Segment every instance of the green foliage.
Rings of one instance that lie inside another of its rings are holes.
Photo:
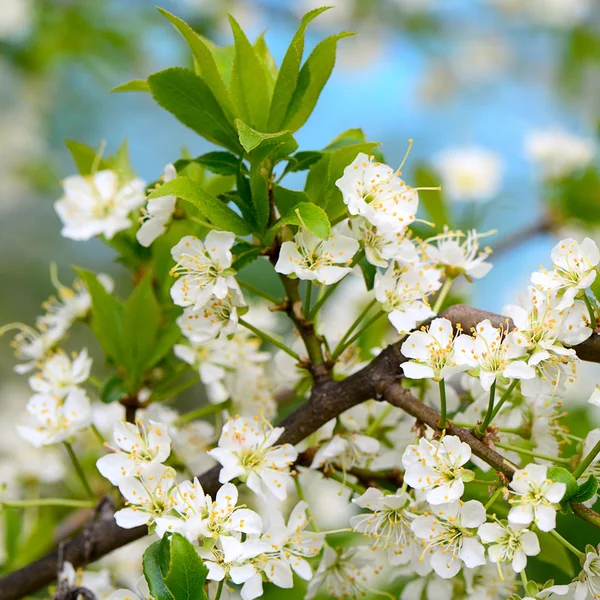
[[[265,240],[268,243],[274,239],[276,233],[282,226],[289,225],[303,226],[316,236],[322,239],[327,239],[331,233],[331,225],[325,211],[316,205],[309,202],[301,202],[296,205],[285,215],[278,220],[268,231]]]
[[[568,177],[550,184],[550,196],[553,200],[554,206],[562,219],[577,219],[588,224],[596,224],[600,222],[600,213],[598,209],[600,202],[600,175],[595,168],[590,167],[582,172],[574,174]]]
[[[234,155],[227,152],[217,151],[213,151],[200,156],[193,159],[193,162],[204,167],[213,173],[225,176],[236,176],[240,167],[240,160]]]
[[[598,481],[596,477],[591,474],[586,481],[580,485],[579,484],[577,491],[569,498],[570,502],[579,503],[586,502],[595,496],[598,491],[599,486]]]
[[[452,226],[446,200],[442,191],[424,191],[419,193],[419,199],[420,205],[424,207],[428,215],[433,220],[436,231],[442,231],[444,225]],[[433,170],[422,164],[416,166],[414,174],[416,187],[434,187],[438,186],[440,180]]]
[[[117,86],[110,91],[114,93],[119,92],[145,92],[149,93],[150,89],[148,84],[146,80],[142,80],[136,79]]]
[[[101,401],[107,404],[117,401],[127,395],[129,391],[127,386],[121,377],[115,376],[111,376],[105,380],[100,392],[100,397]]]
[[[143,556],[143,571],[151,593],[155,600],[208,600],[204,587],[208,570],[198,555],[193,545],[181,534],[175,533],[170,537],[166,536],[161,540],[154,543],[147,549]]]
[[[562,502],[569,500],[578,490],[578,486],[577,482],[571,473],[563,467],[549,467],[547,471],[547,477],[554,481],[565,483],[566,487],[566,491],[564,496]]]

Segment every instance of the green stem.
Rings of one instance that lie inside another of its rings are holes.
[[[276,305],[281,303],[281,300],[279,300],[273,296],[262,290],[250,284],[240,280],[238,280],[238,283],[241,288],[246,290],[258,296],[259,296]]]
[[[315,532],[320,533],[321,531],[319,527],[313,514],[309,504],[306,499],[304,492],[299,480],[299,472],[293,478],[299,500],[305,502],[307,506],[306,512],[308,517],[312,524],[313,528]]]
[[[65,441],[63,443],[66,449],[70,459],[74,467],[78,477],[84,488],[87,494],[90,499],[97,500],[90,486],[84,471],[73,449],[72,445],[69,442]]]
[[[588,310],[590,318],[590,325],[593,331],[597,330],[596,329],[596,324],[597,326],[596,320],[595,311],[591,304],[590,300],[587,295],[587,294],[584,293],[583,298],[584,301]]]
[[[494,408],[491,415],[490,422],[491,423],[498,413],[502,407],[504,403],[508,400],[517,384],[518,384],[518,380],[514,379],[509,386],[502,395],[500,400]]]
[[[87,508],[94,507],[96,504],[95,500],[81,500],[57,498],[39,498],[41,499],[36,499],[0,502],[0,507],[9,508],[27,508],[53,506],[59,506],[77,508]]]
[[[334,351],[334,355],[341,348],[343,347],[348,338],[356,328],[362,321],[366,316],[373,306],[376,304],[377,300],[374,298],[363,310],[355,320],[339,342]]]
[[[279,348],[295,359],[296,361],[301,362],[301,359],[299,355],[280,341],[266,333],[260,330],[244,320],[240,318],[238,321],[240,325],[245,327],[254,333],[254,334],[273,345]]]
[[[88,379],[89,382],[96,387],[102,390],[103,384],[99,379],[94,376],[90,376]]]
[[[313,285],[311,281],[307,281],[306,284],[306,290],[304,304],[304,309],[305,315],[309,313],[311,309],[311,305]]]
[[[225,579],[223,579],[219,582],[215,598],[213,599],[216,600],[220,600],[224,587],[224,585]]]
[[[433,308],[433,312],[437,315],[439,312],[451,288],[454,279],[450,277],[447,277],[437,297]]]
[[[360,484],[349,481],[343,476],[335,472],[327,473],[327,477],[336,481],[337,481],[344,486],[350,489],[358,495],[362,495],[367,489]]]
[[[474,479],[468,482],[469,483],[480,485],[485,485],[489,487],[493,487],[496,488],[500,487],[501,489],[502,485],[501,483],[502,482],[489,480]]]
[[[550,534],[568,549],[580,559],[585,558],[585,553],[579,550],[564,538],[555,530],[550,530]]]
[[[338,286],[345,277],[342,278],[342,279],[326,288],[324,293],[321,294],[310,311],[307,315],[307,320],[312,321],[318,313],[321,307],[337,288]]]
[[[447,418],[446,414],[447,408],[446,391],[445,384],[445,380],[441,379],[439,382],[440,404],[440,418],[438,423],[441,430],[445,429],[447,425]]]
[[[555,457],[535,452],[515,446],[498,442],[495,442],[494,445],[498,447],[528,456],[563,464],[569,464],[570,460],[565,458]]]
[[[105,442],[104,438],[98,429],[95,424],[91,423],[90,428],[92,432],[99,442],[100,444],[104,446]]]
[[[501,486],[499,487],[498,487],[494,493],[490,498],[486,504],[485,507],[486,513],[488,510],[502,494],[504,488]]]
[[[490,391],[488,406],[484,419],[480,426],[475,430],[478,435],[482,435],[486,430],[490,423],[491,422],[494,408],[495,393],[496,387],[496,380],[493,381]]]
[[[459,421],[453,419],[452,422],[455,425],[468,429],[475,429],[477,426],[477,424],[470,423]],[[505,433],[508,433],[516,435],[520,435],[522,431],[518,428],[503,428],[499,427],[501,428],[497,428],[497,431]]]
[[[191,421],[203,418],[210,415],[221,412],[229,407],[230,402],[228,400],[218,404],[209,404],[179,416],[173,423],[176,427],[186,424]]]
[[[368,427],[366,431],[366,435],[370,436],[377,431],[385,419],[394,407],[390,403],[384,407],[378,416]]]
[[[521,581],[523,586],[524,592],[525,593],[527,593],[527,589],[528,581],[525,569],[523,569],[520,574],[521,576]]]
[[[319,532],[326,536],[328,535],[332,535],[336,534],[353,532],[354,530],[350,528],[345,528],[341,529],[325,531]]]
[[[340,348],[339,344],[332,356],[332,360],[336,360],[345,350],[347,348],[353,344],[357,339],[377,321],[386,314],[382,309],[370,319]]]
[[[586,457],[582,459],[573,473],[573,478],[577,479],[582,476],[585,471],[590,465],[596,457],[600,452],[600,439],[586,456]]]
[[[178,395],[196,384],[201,380],[198,374],[196,374],[174,387],[162,393],[152,395],[152,402],[163,402]]]

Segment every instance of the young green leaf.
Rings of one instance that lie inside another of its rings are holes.
[[[171,113],[185,125],[208,140],[224,147],[236,154],[240,154],[242,149],[237,138],[237,134],[208,85],[197,75],[189,69],[174,67],[151,75],[147,80],[153,97],[160,106]]]
[[[274,133],[263,133],[255,130],[247,125],[239,119],[236,119],[235,124],[238,132],[239,140],[244,149],[248,153],[250,153],[266,141],[275,142],[279,140],[283,141],[285,137],[290,137],[291,133],[288,131],[281,131]]]
[[[375,278],[377,271],[376,267],[372,264],[363,256],[358,264],[362,272],[366,287],[367,291],[371,291],[374,287]]]
[[[171,536],[170,559],[169,573],[164,578],[164,583],[175,600],[208,600],[204,588],[204,584],[209,571],[202,561],[193,545],[182,534],[175,533]]]
[[[328,217],[324,210],[312,203],[308,202],[304,202],[293,207],[291,211],[279,219],[268,231],[265,241],[268,243],[273,240],[277,231],[284,225],[295,225],[304,227],[316,236],[322,239],[327,239],[331,233],[331,226]]]
[[[186,22],[167,11],[161,8],[157,8],[159,12],[173,24],[188,44],[191,50],[201,77],[209,88],[225,114],[229,122],[232,122],[234,118],[238,116],[238,111],[225,84],[217,66],[215,58],[208,43],[189,26]]]
[[[278,73],[278,68],[275,60],[267,45],[263,32],[259,35],[254,44],[254,48],[257,56],[264,68],[266,79],[268,95],[271,99],[274,89],[275,83]]]
[[[281,127],[295,131],[303,126],[314,109],[323,88],[330,76],[335,63],[337,42],[343,38],[354,35],[352,32],[343,32],[327,38],[318,44],[314,49],[300,71],[296,88],[291,99]]]
[[[149,93],[150,89],[146,80],[136,79],[119,85],[111,89],[111,93],[122,92],[145,92]]]
[[[99,157],[99,150],[93,148],[85,144],[72,140],[66,140],[66,145],[72,156],[78,171],[82,175],[90,175],[94,166],[99,170],[107,168],[105,161]]]
[[[234,269],[238,272],[256,260],[260,255],[260,247],[246,242],[241,242],[234,245],[232,249],[233,258],[232,267]]]
[[[595,496],[598,491],[599,486],[598,481],[596,477],[591,474],[586,481],[580,485],[577,490],[569,499],[570,502],[579,503],[586,502]]]
[[[363,130],[359,128],[353,128],[345,131],[340,134],[325,147],[323,151],[333,151],[351,145],[363,143],[367,141]]]
[[[215,197],[211,195],[199,185],[187,177],[179,177],[166,183],[150,194],[148,198],[153,198],[168,195],[174,195],[193,204],[216,228],[232,232],[238,235],[247,235],[252,233],[251,226],[235,212]]]
[[[170,353],[173,347],[181,338],[181,331],[179,327],[176,323],[172,322],[163,326],[162,326],[160,330],[152,352],[147,362],[146,367],[147,369],[151,369]]]
[[[121,377],[111,376],[104,383],[100,392],[100,398],[102,402],[108,404],[119,400],[129,393],[129,391],[126,384]]]
[[[322,157],[322,152],[316,151],[301,151],[288,158],[288,162],[284,170],[284,177],[287,173],[294,172],[298,172],[307,170]]]
[[[571,473],[566,469],[562,467],[548,467],[547,474],[548,479],[559,482],[565,483],[566,487],[566,491],[562,501],[563,502],[570,499],[578,490],[578,486],[577,482]]]
[[[236,176],[240,166],[240,162],[239,158],[232,154],[227,152],[217,151],[213,151],[197,157],[192,161],[204,167],[213,173],[225,176]]]
[[[165,535],[160,541],[156,541],[147,548],[143,555],[142,562],[144,576],[148,585],[151,596],[156,600],[175,600],[175,597],[168,588],[164,582],[164,578],[168,575],[170,564],[170,539]]]
[[[304,49],[305,31],[310,22],[323,12],[332,7],[322,7],[313,10],[304,15],[300,25],[293,38],[281,64],[272,97],[267,130],[276,131],[280,129],[297,86],[300,66]]]
[[[311,201],[306,192],[302,191],[291,190],[281,186],[277,185],[273,189],[275,203],[281,215],[284,215],[292,213],[295,207],[301,203],[305,203]]]
[[[229,18],[235,41],[235,54],[232,74],[231,91],[244,121],[258,129],[264,129],[266,126],[270,101],[268,90],[267,75],[265,67],[259,58],[254,47],[253,47],[235,19],[229,14]]]

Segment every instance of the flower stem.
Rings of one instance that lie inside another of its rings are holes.
[[[521,578],[522,586],[523,584],[524,593],[527,593],[527,589],[528,581],[525,569],[523,569],[520,574]]]
[[[489,487],[500,488],[498,487],[502,488],[502,483],[498,481],[488,480],[478,479],[474,479],[468,482],[469,483],[480,485],[485,485]]]
[[[256,295],[261,297],[274,304],[280,304],[281,301],[262,290],[250,284],[240,280],[238,280],[238,283],[241,288],[246,290]]]
[[[307,315],[307,320],[310,321],[314,320],[320,309],[325,302],[333,293],[344,278],[342,278],[337,282],[327,287],[324,292],[319,297]]]
[[[437,315],[439,312],[451,288],[452,284],[454,280],[452,277],[447,277],[437,297],[433,308],[433,312]]]
[[[383,310],[380,310],[370,319],[348,340],[345,343],[342,347],[338,346],[334,352],[332,356],[332,360],[336,360],[344,351],[344,350],[350,346],[366,331],[377,321],[386,314]]]
[[[279,348],[291,356],[300,363],[301,361],[300,356],[282,342],[255,327],[243,319],[240,318],[238,322],[243,326],[250,330],[256,335],[266,341]]]
[[[296,474],[293,478],[299,500],[305,502],[307,507],[306,512],[309,519],[315,532],[320,533],[321,531],[316,520],[304,493],[304,491],[299,480],[299,474],[297,471]]]
[[[91,423],[90,428],[92,432],[98,441],[103,447],[105,443],[105,440],[101,433],[98,429],[95,424]]]
[[[334,351],[334,355],[338,352],[340,348],[344,347],[345,343],[349,337],[356,328],[362,321],[366,316],[377,301],[375,297],[363,310],[349,328],[340,341]]]
[[[200,378],[198,374],[196,374],[174,387],[164,392],[152,395],[152,402],[163,402],[178,395],[184,391],[191,387],[200,381]]]
[[[63,443],[66,449],[70,459],[74,467],[78,477],[84,488],[89,498],[95,500],[96,498],[90,486],[84,471],[73,449],[72,445],[69,442],[65,441]]]
[[[600,439],[586,456],[586,457],[582,459],[573,473],[573,478],[577,479],[582,476],[585,471],[590,465],[596,457],[600,452]]]
[[[370,436],[375,433],[385,419],[394,407],[390,404],[389,404],[383,408],[383,409],[376,419],[369,425],[366,431],[366,435]]]
[[[41,499],[36,499],[0,502],[0,507],[9,508],[27,508],[53,506],[59,506],[77,508],[90,508],[95,506],[96,504],[95,500],[81,500],[57,498],[39,498]]]
[[[228,408],[230,402],[228,400],[224,402],[216,404],[209,404],[179,416],[173,423],[176,426],[180,426],[186,424],[191,421],[199,419],[209,415],[217,413]]]
[[[553,457],[548,455],[542,454],[515,446],[498,442],[494,442],[495,446],[521,454],[534,457],[553,462],[564,464],[569,464],[570,460],[565,458],[557,457]]]
[[[327,531],[323,531],[319,532],[325,535],[332,535],[336,534],[353,532],[353,529],[349,528],[344,528],[342,529],[333,530]]]
[[[504,489],[501,485],[500,487],[498,487],[494,493],[490,498],[486,504],[485,507],[486,513],[490,507],[492,507],[496,500],[502,495]]]
[[[445,380],[441,379],[439,382],[440,404],[440,413],[439,426],[442,430],[446,428],[447,424],[447,418],[446,414],[447,410],[447,404],[446,395]]]
[[[223,579],[219,582],[216,594],[214,600],[220,600],[223,591],[225,579]]]
[[[484,433],[491,422],[493,414],[494,406],[495,395],[496,385],[495,379],[491,386],[490,391],[488,406],[483,422],[474,430],[478,435],[482,435]]]
[[[550,534],[568,549],[580,559],[585,557],[585,553],[579,550],[564,538],[555,530],[550,530]]]
[[[501,397],[500,400],[494,408],[492,412],[490,420],[490,424],[496,416],[502,407],[504,403],[508,400],[517,384],[519,380],[514,379],[509,386],[505,391]]]
[[[584,292],[583,299],[584,301],[588,310],[590,318],[590,325],[592,329],[592,331],[595,331],[597,325],[596,320],[595,311],[588,296]]]

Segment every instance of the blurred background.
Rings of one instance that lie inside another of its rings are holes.
[[[324,36],[345,29],[359,34],[341,42],[337,66],[309,123],[296,135],[302,150],[320,149],[344,129],[362,127],[368,139],[378,141],[389,165],[398,166],[411,138],[415,142],[403,175],[409,183],[440,182],[445,190],[433,200],[434,191],[421,194],[432,221],[443,214],[450,226],[498,231],[486,241],[495,250],[492,273],[463,292],[477,307],[498,312],[506,302],[514,302],[540,264],[550,265],[550,250],[560,236],[591,237],[600,244],[600,177],[597,166],[597,137],[600,112],[600,0],[590,0],[224,0],[163,0],[159,5],[189,21],[200,33],[221,44],[231,43],[226,14],[231,11],[252,39],[264,31],[273,54],[280,61],[303,12],[326,3],[336,6],[311,24],[307,37],[308,51]],[[126,276],[110,249],[97,240],[83,244],[62,238],[52,203],[61,195],[60,179],[76,171],[64,143],[68,138],[96,147],[104,139],[110,152],[127,139],[134,169],[149,182],[157,179],[166,164],[178,159],[183,145],[195,156],[209,150],[208,145],[157,106],[147,94],[110,94],[112,87],[172,65],[190,62],[187,46],[149,0],[0,0],[0,323],[33,322],[42,302],[54,292],[49,275],[49,261],[56,261],[60,279],[70,285],[72,263],[110,274],[118,280]],[[0,396],[21,394],[12,367],[14,363],[7,338],[0,342]],[[585,401],[600,375],[597,365],[585,367],[576,396]]]

